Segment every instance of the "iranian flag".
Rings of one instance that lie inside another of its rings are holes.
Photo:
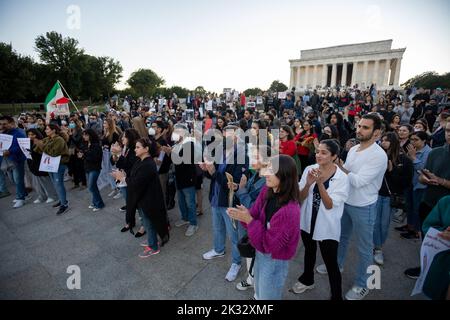
[[[57,100],[58,100],[64,97],[61,87],[58,81],[55,84],[47,96],[45,102],[46,112],[49,113],[53,112],[55,109]]]

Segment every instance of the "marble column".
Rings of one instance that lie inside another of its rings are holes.
[[[304,81],[305,79],[304,83],[304,87],[307,88],[309,79],[307,78],[309,77],[308,72],[309,66],[305,66],[305,70]]]
[[[347,86],[347,63],[343,63],[342,72],[341,82],[341,86]]]
[[[327,77],[328,69],[328,65],[324,64],[323,66],[322,73],[322,81],[321,85],[323,88],[326,87],[327,83]]]
[[[297,68],[296,72],[297,72],[296,84],[296,88],[298,91],[301,85],[301,67],[299,66],[295,67]]]
[[[375,60],[374,70],[372,78],[372,83],[373,83],[377,84],[379,77],[379,60]]]
[[[294,79],[295,75],[295,67],[291,66],[290,82],[290,90],[293,87],[295,87]]]
[[[368,85],[367,77],[368,69],[368,65],[369,61],[364,61],[363,69],[363,73],[361,81],[361,88],[365,90]],[[364,87],[363,85],[364,83]]]
[[[396,61],[396,64],[394,78],[394,83],[393,85],[397,87],[399,86],[400,71],[401,63],[402,58],[398,58]]]
[[[385,71],[384,72],[383,77],[383,81],[382,86],[389,86],[389,74],[391,62],[391,59],[386,59]]]
[[[357,68],[358,62],[353,62],[352,73],[351,82],[350,86],[354,86],[356,83],[356,78]]]
[[[318,66],[316,65],[314,65],[313,73],[313,77],[312,88],[315,89],[317,85],[317,72]]]
[[[337,70],[337,65],[335,62],[332,66],[332,72],[331,81],[331,85],[330,85],[331,87],[335,87],[337,83],[336,84]]]

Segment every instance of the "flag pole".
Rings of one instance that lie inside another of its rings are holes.
[[[68,97],[69,99],[72,103],[77,111],[78,113],[79,111],[79,110],[68,93],[67,92],[63,85],[62,84],[58,79],[57,81],[58,83],[64,91]]]

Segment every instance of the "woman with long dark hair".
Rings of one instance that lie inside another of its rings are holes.
[[[295,162],[290,156],[280,155],[272,158],[268,167],[261,170],[261,174],[266,177],[266,183],[253,206],[249,209],[243,206],[239,206],[227,210],[229,216],[241,222],[247,230],[250,242],[256,250],[254,273],[255,296],[257,300],[281,300],[285,282],[287,277],[289,262],[295,255],[299,240],[300,217],[299,196],[299,191],[297,177],[298,175]]]
[[[388,158],[388,165],[379,194],[376,206],[377,213],[374,228],[374,261],[381,266],[384,262],[384,258],[382,248],[387,238],[393,211],[391,207],[391,195],[402,195],[410,186],[412,182],[413,172],[413,167],[412,162],[401,150],[400,144],[396,134],[392,132],[388,132],[381,137],[381,147],[386,151]]]
[[[314,140],[318,138],[317,134],[315,132],[313,124],[311,120],[303,120],[303,127],[304,131],[293,138],[297,145],[297,153],[299,157],[301,164],[301,168],[305,168],[313,162],[311,157],[314,151]],[[298,173],[301,174],[301,172]]]
[[[135,210],[141,211],[144,224],[148,237],[147,243],[143,243],[144,251],[138,256],[141,258],[147,258],[160,252],[160,245],[163,246],[169,239],[169,230],[166,207],[165,208],[163,193],[159,179],[156,165],[152,157],[156,146],[147,139],[140,138],[136,143],[135,154],[139,159],[132,168],[129,177],[122,171],[114,171],[112,174],[116,180],[125,181],[128,189],[127,213],[126,218],[131,231],[135,225]],[[158,242],[158,234],[162,242]]]

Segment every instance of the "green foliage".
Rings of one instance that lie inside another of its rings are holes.
[[[281,82],[277,80],[276,80],[274,81],[273,81],[269,89],[270,91],[275,92],[283,92],[288,90],[288,87],[284,84]]]
[[[262,91],[260,88],[250,88],[244,91],[245,96],[257,96],[261,94],[262,94],[263,89]]]
[[[434,89],[438,87],[445,88],[450,88],[450,73],[448,72],[440,76],[437,72],[431,71],[427,71],[410,79],[401,85],[404,87],[411,87],[413,86],[418,87],[422,87],[425,89]]]
[[[149,69],[139,69],[131,74],[131,75],[127,82],[130,87],[134,93],[137,97],[149,97],[155,94],[157,89],[165,83],[165,80],[157,75],[155,72]]]

